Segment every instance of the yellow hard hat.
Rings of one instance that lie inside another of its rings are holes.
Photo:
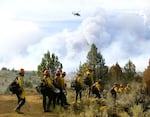
[[[91,73],[88,71],[85,73],[88,75]]]

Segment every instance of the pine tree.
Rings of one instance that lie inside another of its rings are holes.
[[[91,48],[87,55],[87,62],[90,68],[92,68],[94,73],[94,81],[98,80],[99,79],[103,78],[103,76],[108,72],[108,68],[109,67],[105,66],[105,61],[103,57],[100,52],[99,53],[95,44],[93,44],[92,43]]]
[[[123,76],[122,70],[119,64],[117,63],[111,67],[110,66],[109,74],[110,72],[110,76],[113,82],[120,81],[122,81],[122,74]]]
[[[149,64],[145,70],[143,74],[143,79],[146,85],[146,90],[148,95],[150,96],[150,61],[149,59]]]
[[[131,60],[130,59],[127,63],[126,65],[125,63],[124,70],[125,80],[128,81],[132,81],[134,79],[136,72],[136,68],[134,64],[133,64]]]
[[[55,72],[57,69],[62,70],[63,66],[61,62],[60,64],[58,57],[53,53],[51,55],[49,51],[46,51],[48,52],[44,54],[44,57],[43,57],[41,62],[39,66],[38,64],[38,72],[37,72],[39,76],[42,76],[45,69],[46,70],[50,70],[52,77],[55,73]]]

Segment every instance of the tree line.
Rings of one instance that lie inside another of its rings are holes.
[[[130,60],[128,60],[128,61],[123,68],[121,67],[120,66],[118,62],[109,67],[106,64],[102,54],[101,53],[97,48],[95,44],[94,43],[90,45],[92,46],[87,54],[87,58],[86,62],[82,63],[80,61],[79,68],[76,70],[79,71],[83,74],[87,71],[88,67],[89,68],[93,70],[94,81],[97,81],[98,79],[102,79],[107,82],[107,81],[112,82],[117,82],[115,81],[127,83],[133,81],[137,81],[141,82],[143,77],[147,79],[150,75],[150,69],[148,66],[143,73],[142,71],[142,75],[136,72],[136,67],[132,61]],[[42,76],[43,75],[43,71],[47,69],[48,70],[50,71],[52,76],[54,76],[56,70],[58,70],[62,71],[63,67],[63,65],[59,60],[58,56],[55,55],[55,53],[50,53],[50,51],[47,51],[47,53],[45,53],[40,63],[37,67],[37,72],[38,76]],[[2,70],[10,70],[5,67],[3,67]],[[15,69],[13,69],[11,70],[15,71]]]
[[[142,82],[142,78],[141,74],[137,73],[136,71],[136,67],[132,61],[131,60],[127,61],[127,62],[123,68],[121,67],[120,66],[118,62],[117,62],[113,65],[109,67],[106,64],[102,54],[101,53],[97,48],[95,44],[94,43],[90,45],[92,46],[87,54],[87,58],[86,62],[82,63],[80,61],[79,68],[76,70],[79,71],[83,74],[87,71],[88,68],[90,68],[93,70],[94,80],[95,81],[97,81],[99,79],[104,79],[102,80],[107,81],[116,82],[114,81],[129,83],[127,82],[136,81]],[[42,58],[41,62],[38,66],[38,72],[37,72],[39,76],[42,75],[43,71],[46,69],[50,70],[52,75],[54,75],[55,71],[59,69],[60,70],[64,69],[63,68],[63,64],[59,61],[58,55],[57,57],[53,52],[51,55],[49,51],[46,52],[48,53],[45,53],[43,58]]]

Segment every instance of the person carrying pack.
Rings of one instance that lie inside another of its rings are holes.
[[[100,79],[92,85],[92,93],[96,95],[96,98],[101,98],[101,96],[100,92],[102,87],[101,86],[101,79]]]
[[[22,114],[24,113],[20,111],[21,107],[25,104],[25,98],[24,83],[24,69],[22,68],[18,71],[18,75],[13,83],[11,83],[15,86],[11,89],[11,87],[10,90],[12,90],[13,93],[16,94],[18,101],[17,107],[15,108],[15,112],[19,113],[17,114]]]
[[[43,74],[44,75],[42,80],[43,86],[42,97],[43,95],[43,108],[44,112],[51,112],[50,107],[51,103],[53,100],[53,95],[55,88],[53,84],[53,82],[51,78],[50,77],[50,72],[47,70],[45,70]],[[47,96],[48,98],[48,104],[47,101]]]
[[[93,78],[93,74],[91,69],[88,69],[88,70],[85,75],[84,79],[84,83],[88,86],[89,92],[89,98],[91,95],[91,88],[94,82]]]
[[[16,80],[19,78],[17,77],[12,81],[14,82],[10,82],[12,83],[8,86],[9,91],[13,94],[21,93],[21,90],[19,90],[19,84],[17,84]]]
[[[114,98],[114,102],[115,101],[117,97],[117,93],[120,91],[118,91],[119,87],[118,89],[118,84],[116,83],[115,82],[110,90],[110,92],[113,98]]]
[[[78,96],[80,96],[80,102],[82,99],[82,95],[83,85],[83,81],[82,76],[80,72],[78,72],[76,78],[75,79],[76,87],[75,85],[76,97],[76,101],[75,99],[76,103],[78,99]]]

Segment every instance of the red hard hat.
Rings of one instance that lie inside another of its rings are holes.
[[[24,69],[22,68],[17,72],[20,74],[24,74]]]
[[[88,69],[90,72],[93,71],[91,68]]]
[[[62,72],[62,75],[66,75],[66,72]]]
[[[58,69],[55,74],[58,75],[60,75],[60,71]]]
[[[49,70],[45,70],[44,73],[44,75],[49,75],[49,73],[50,75]]]
[[[81,76],[81,73],[79,72],[77,72],[77,75]]]

